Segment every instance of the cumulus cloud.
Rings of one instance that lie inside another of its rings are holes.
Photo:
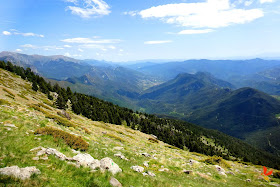
[[[23,50],[19,49],[14,50],[17,52],[23,52],[21,51]]]
[[[153,7],[143,10],[138,13],[142,18],[154,18],[159,19],[165,22],[170,24],[174,24],[185,27],[198,28],[217,28],[224,27],[235,24],[242,24],[247,23],[264,16],[263,10],[259,9],[239,9],[232,5],[229,0],[207,0],[206,2],[194,3],[189,3],[169,4],[158,6]],[[272,1],[270,0],[260,0],[263,1]]]
[[[26,45],[22,45],[19,47],[28,48],[33,48],[34,49],[38,47],[31,44],[24,44]]]
[[[209,33],[215,31],[212,29],[208,29],[198,30],[194,30],[190,29],[192,30],[183,30],[178,33],[178,34],[182,35],[187,34],[202,34]]]
[[[2,34],[5,35],[11,35],[11,32],[7,31],[3,31]]]
[[[159,41],[147,41],[143,43],[146,44],[151,45],[156,44],[161,44],[170,43],[173,41],[169,40],[163,40]]]
[[[94,40],[90,38],[68,38],[70,39],[65,39],[61,40],[62,42],[69,43],[85,44],[107,44],[114,43],[118,43],[122,40],[116,39],[108,39]]]
[[[65,48],[71,48],[73,46],[68,45],[64,45]]]
[[[83,18],[89,18],[93,16],[99,16],[106,15],[110,14],[110,7],[107,3],[102,0],[68,0],[66,1],[72,3],[76,6],[69,6],[68,5],[67,10],[70,10],[72,14],[77,15]]]

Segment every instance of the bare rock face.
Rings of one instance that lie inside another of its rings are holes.
[[[122,172],[122,169],[115,163],[114,162],[111,158],[107,157],[100,160],[100,169],[104,171],[107,170],[113,174],[113,175],[117,173]]]
[[[122,187],[122,185],[116,178],[112,177],[111,176],[110,181],[111,186],[116,187]]]
[[[82,166],[80,165],[87,167],[89,167],[94,170],[95,169],[100,167],[100,162],[96,159],[95,159],[90,155],[86,153],[84,154],[79,153],[79,154],[73,157],[72,160],[77,161],[77,165]]]
[[[134,170],[134,171],[142,173],[144,170],[144,168],[140,166],[133,166],[130,168]]]
[[[35,167],[35,166],[23,168],[19,168],[18,166],[10,166],[12,167],[0,168],[0,174],[4,175],[13,176],[17,178],[19,178],[23,180],[30,178],[32,174],[39,174],[41,173],[40,170]]]

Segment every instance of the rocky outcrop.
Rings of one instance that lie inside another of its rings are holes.
[[[39,169],[38,169],[34,166],[30,167],[20,168],[17,166],[10,166],[12,167],[0,168],[0,174],[5,175],[11,176],[22,179],[23,180],[30,178],[32,174],[39,174],[41,173]]]
[[[122,172],[122,170],[112,159],[107,157],[100,160],[94,159],[90,154],[84,153],[79,153],[75,156],[72,158],[67,157],[62,153],[52,148],[45,148],[40,146],[32,149],[29,151],[33,152],[37,151],[37,157],[34,157],[34,160],[38,160],[39,156],[46,155],[54,155],[61,160],[65,160],[70,161],[67,163],[76,166],[74,167],[78,167],[82,166],[91,168],[93,170],[100,168],[102,172],[107,170],[113,174],[113,175],[119,172]]]

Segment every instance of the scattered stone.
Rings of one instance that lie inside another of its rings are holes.
[[[170,169],[164,168],[163,164],[160,169],[158,171],[162,172],[166,171],[170,171],[168,170]]]
[[[122,147],[115,147],[112,149],[120,151],[121,150],[125,148]]]
[[[190,165],[197,164],[198,162],[198,161],[190,159],[189,162]]]
[[[10,166],[12,167],[0,168],[0,174],[4,175],[13,176],[17,178],[19,178],[23,180],[30,178],[32,174],[39,174],[41,173],[39,169],[38,169],[34,166],[30,167],[20,168],[17,166]]]
[[[157,176],[153,173],[149,171],[148,170],[147,174],[152,177],[153,177]]]
[[[110,179],[110,184],[114,187],[122,187],[122,185],[116,178],[112,177]]]
[[[193,172],[192,170],[185,170],[184,168],[183,173],[190,174],[194,173]]]
[[[140,166],[133,166],[130,168],[134,170],[134,171],[142,173],[144,170],[144,168]]]
[[[144,176],[148,176],[148,173],[145,172],[141,174]]]
[[[142,164],[146,167],[149,167],[149,165],[147,161],[146,161]]]
[[[114,156],[118,157],[124,160],[128,161],[128,160],[125,156],[120,153],[116,153],[118,154],[114,154]]]
[[[251,182],[251,179],[246,179],[246,182]]]
[[[19,128],[13,124],[8,123],[3,125],[6,127],[17,128]]]
[[[108,157],[101,159],[100,162],[100,167],[102,171],[107,170],[113,174],[113,175],[117,173],[122,172],[122,169],[120,168],[119,167],[116,163],[114,163],[112,159]]]
[[[218,172],[224,172],[225,174],[225,170],[221,167],[217,165],[214,165],[214,166]]]
[[[42,150],[43,147],[41,146],[34,148],[30,150],[30,152]]]
[[[32,160],[38,161],[39,159],[39,157],[33,157]]]
[[[232,171],[227,171],[226,174],[235,175]]]
[[[11,131],[12,129],[8,127],[4,128],[8,131]]]
[[[152,133],[150,136],[155,139],[158,139],[157,136],[153,135]]]
[[[102,134],[107,134],[107,132],[105,131],[103,131]]]
[[[151,157],[151,155],[147,153],[142,153],[140,154],[146,157]]]

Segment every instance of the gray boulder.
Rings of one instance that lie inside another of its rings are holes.
[[[113,174],[113,175],[117,173],[122,172],[122,169],[115,163],[114,162],[111,158],[107,157],[100,160],[100,169],[103,171],[107,170]]]
[[[116,187],[122,187],[122,185],[116,178],[112,177],[111,176],[110,181],[111,186]]]
[[[79,154],[73,157],[72,160],[76,161],[78,166],[90,167],[90,168],[94,170],[95,169],[100,167],[100,163],[99,160],[95,159],[89,154],[85,153],[86,154],[79,153]]]
[[[140,166],[133,166],[130,168],[134,170],[134,171],[142,173],[144,170],[144,168]]]
[[[39,169],[38,169],[34,166],[30,167],[20,168],[17,166],[10,166],[12,167],[0,168],[0,174],[5,175],[11,176],[22,179],[23,180],[30,178],[32,174],[39,174],[41,173]]]

